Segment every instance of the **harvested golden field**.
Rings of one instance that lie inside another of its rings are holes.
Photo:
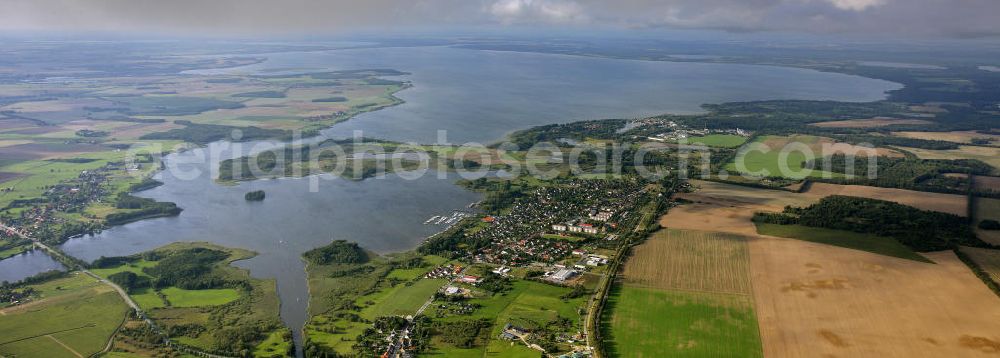
[[[819,199],[787,191],[761,189],[714,182],[691,180],[690,183],[698,189],[693,193],[683,193],[674,195],[678,198],[689,200],[695,203],[678,206],[672,209],[660,219],[660,226],[678,229],[711,231],[756,236],[756,229],[751,220],[754,212],[759,211],[780,212],[786,205],[799,206],[809,205]]]
[[[882,117],[874,117],[876,118],[847,120],[813,123],[809,125],[824,128],[875,128],[893,125],[913,125],[930,124],[930,121],[917,119],[901,119]]]
[[[995,169],[993,175],[1000,175],[1000,148],[991,147],[969,146],[962,145],[959,149],[951,150],[934,150],[906,147],[899,147],[899,148],[910,152],[922,159],[947,159],[951,160],[958,159],[978,159],[994,167]]]
[[[696,202],[715,204],[723,206],[749,208],[753,210],[780,211],[787,205],[799,206],[812,204],[816,199],[789,191],[762,189],[723,183],[698,180],[690,180],[691,185],[698,189],[693,193],[680,193],[675,196]]]
[[[990,275],[991,279],[996,283],[1000,283],[1000,250],[996,250],[980,248],[966,247],[962,247],[961,251],[968,256],[981,268]]]
[[[967,202],[968,198],[964,195],[933,193],[891,188],[884,188],[854,185],[844,185],[821,183],[812,183],[804,195],[813,196],[817,199],[832,195],[852,196],[889,201],[922,209],[949,213],[961,216],[967,216],[968,206]]]
[[[976,229],[976,234],[978,238],[985,242],[995,245],[1000,245],[1000,231],[989,231],[978,229]]]
[[[786,136],[767,136],[761,143],[773,151],[780,151],[787,146],[792,145],[800,147],[807,147],[812,151],[814,155],[820,157],[846,153],[851,154],[863,155],[874,150],[879,156],[902,157],[902,154],[894,150],[883,148],[872,148],[864,147],[842,142],[838,142],[831,138],[808,135],[800,135],[799,134]]]
[[[675,356],[704,357],[760,357],[762,353],[757,321],[753,308],[747,237],[718,233],[666,229],[653,234],[646,242],[634,248],[634,253],[626,262],[620,278],[609,297],[602,323],[606,348],[610,357],[652,357]]]
[[[928,132],[906,131],[899,132],[893,132],[891,136],[928,140],[937,140],[965,144],[971,144],[973,139],[982,138],[991,140],[991,144],[996,144],[1000,139],[1000,135],[983,134],[976,131],[963,131],[941,132]]]
[[[756,235],[756,228],[751,221],[754,211],[743,207],[731,207],[714,204],[695,203],[679,206],[672,209],[660,219],[660,226],[677,229],[710,231],[746,235]]]
[[[675,196],[695,203],[672,208],[660,221],[661,226],[679,229],[714,231],[750,235],[756,235],[756,229],[750,221],[754,212],[758,211],[779,212],[789,205],[797,207],[808,206],[829,195],[841,195],[863,197],[891,201],[927,210],[933,210],[967,216],[967,197],[960,195],[931,193],[889,188],[815,183],[805,193],[795,193],[787,191],[762,189],[707,181],[691,180],[691,184],[699,189],[693,193],[683,193]],[[987,200],[985,206],[992,207],[992,202]],[[996,209],[1000,217],[1000,203]]]
[[[622,276],[627,284],[648,288],[722,293],[748,294],[751,292],[747,243],[747,237],[728,234],[699,231],[665,229],[656,233],[645,242],[634,249],[634,253],[628,260],[624,268]]]
[[[1000,192],[1000,177],[990,176],[975,176],[975,189],[980,190],[991,190]]]
[[[984,198],[977,198],[976,203],[976,215],[979,220],[987,219],[1000,220],[1000,199]],[[992,231],[982,230],[977,228],[976,231],[978,237],[984,241],[996,245],[1000,245],[1000,231]]]
[[[1000,221],[1000,199],[990,198],[976,198],[977,209],[977,218],[981,220],[984,219],[989,219],[996,220]]]
[[[935,265],[796,240],[766,237],[750,240],[749,245],[754,296],[765,357],[996,357],[1000,350],[1000,300],[951,252],[925,254]]]
[[[936,104],[929,103],[924,105],[917,105],[909,106],[909,110],[916,112],[925,113],[946,113],[949,111]]]

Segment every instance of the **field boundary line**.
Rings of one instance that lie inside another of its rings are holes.
[[[75,355],[80,358],[83,358],[83,355],[78,352],[62,342],[56,338],[48,334],[44,336],[49,338],[61,346]]]
[[[87,328],[92,328],[97,326],[91,323],[85,325],[73,328],[66,329],[62,330],[43,333],[28,337],[25,337],[9,341],[4,342],[0,342],[0,346],[41,337],[48,335],[61,333],[76,330]]]
[[[747,267],[749,271],[750,303],[756,323],[759,343],[760,354],[761,358],[765,356],[764,343],[765,341],[761,325],[760,312],[756,299],[756,289],[754,285],[753,264],[753,254],[750,246],[752,240],[761,240],[763,236],[759,235],[756,237],[749,237],[746,239],[747,259]]]
[[[694,289],[672,288],[656,287],[647,285],[632,283],[623,280],[622,284],[637,288],[657,290],[662,290],[683,292],[690,293],[718,294],[737,296],[743,296],[752,298],[752,293],[747,293],[727,292],[723,291],[701,290]]]

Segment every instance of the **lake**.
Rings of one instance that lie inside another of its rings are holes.
[[[66,268],[60,263],[42,251],[38,250],[32,250],[1,260],[0,261],[0,282],[14,282],[44,272],[54,270],[63,270]]]
[[[446,130],[450,143],[495,142],[511,131],[541,124],[611,117],[634,117],[665,113],[695,113],[703,103],[779,99],[870,101],[883,99],[886,91],[899,88],[899,84],[861,77],[799,69],[748,65],[656,62],[430,47],[408,47],[266,54],[269,60],[256,65],[192,73],[275,73],[287,68],[302,72],[345,69],[391,68],[412,73],[401,78],[411,81],[415,86],[398,94],[406,104],[362,115],[324,131],[325,136],[345,137],[360,129],[368,137],[427,143],[436,141],[439,129]],[[335,239],[354,240],[369,249],[384,253],[414,249],[423,238],[443,228],[422,223],[431,216],[465,208],[481,198],[454,185],[454,175],[442,181],[431,175],[414,181],[394,176],[362,181],[320,180],[318,192],[308,190],[311,178],[254,181],[234,186],[217,185],[207,173],[187,180],[163,172],[164,185],[138,195],[176,203],[186,210],[178,217],[149,220],[116,227],[95,236],[71,240],[61,247],[69,254],[86,260],[142,252],[174,241],[205,241],[257,251],[261,255],[236,265],[248,268],[255,277],[277,279],[283,320],[298,333],[306,319],[307,292],[300,254]],[[264,190],[268,198],[262,202],[247,203],[242,196],[249,190]],[[198,169],[208,173],[218,160],[187,165],[187,169]],[[210,144],[210,150],[238,154],[224,142]],[[191,153],[168,155],[167,164],[187,161]]]

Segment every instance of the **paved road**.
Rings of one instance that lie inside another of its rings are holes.
[[[70,268],[80,271],[113,288],[130,307],[137,311],[141,311],[140,307],[134,302],[126,292],[126,291],[116,284],[104,279],[81,266],[80,266]],[[67,259],[67,257],[63,253],[48,246],[40,241],[26,235],[15,229],[0,223],[0,228],[4,229],[15,234],[24,239],[31,240],[36,246],[41,248],[46,251],[49,255],[60,258]],[[63,262],[68,262],[72,260],[63,260]]]
[[[165,338],[166,336],[152,320],[148,318],[135,301],[129,296],[125,290],[116,284],[101,277],[93,273],[80,265],[74,265],[70,269],[77,270],[114,289],[121,297],[127,305],[134,309],[138,316],[141,318],[156,331],[161,333]],[[75,262],[59,250],[54,249],[38,240],[24,234],[17,230],[0,222],[0,229],[6,230],[24,239],[32,241],[36,246],[41,248],[53,257],[62,258],[61,262]],[[198,351],[189,352],[203,357],[216,358],[230,358],[225,356],[216,355]],[[105,352],[110,350],[112,346],[114,335],[112,335],[105,349]],[[170,341],[166,339],[165,344],[171,345]]]

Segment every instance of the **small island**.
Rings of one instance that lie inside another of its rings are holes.
[[[245,200],[250,201],[263,201],[265,198],[265,192],[262,190],[258,190],[256,191],[252,191],[245,194]]]

